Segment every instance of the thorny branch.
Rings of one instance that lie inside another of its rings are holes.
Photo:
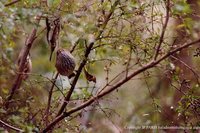
[[[78,111],[85,108],[86,107],[90,105],[97,100],[101,98],[115,90],[128,81],[132,78],[141,73],[151,68],[152,68],[173,54],[192,45],[200,43],[200,39],[197,40],[190,43],[185,44],[175,49],[170,51],[158,59],[157,60],[153,60],[148,63],[142,67],[136,70],[130,74],[126,77],[125,77],[121,80],[116,83],[116,84],[112,86],[108,86],[106,90],[103,91],[95,96],[91,98],[85,102],[78,106],[73,108],[66,112],[64,112],[55,118],[43,131],[43,132],[47,132],[48,131],[53,127],[59,122],[65,118]]]

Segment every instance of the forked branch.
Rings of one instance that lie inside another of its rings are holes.
[[[70,89],[67,95],[64,100],[63,104],[61,106],[60,110],[58,112],[57,116],[59,116],[64,110],[68,103],[75,88],[76,84],[83,69],[87,61],[89,55],[92,49],[95,42],[91,42],[87,48],[85,52],[85,54],[84,58],[80,64],[79,69],[78,67],[77,73],[73,81]],[[102,34],[105,28],[108,23],[108,22],[110,19],[110,18],[114,12],[116,7],[119,3],[120,0],[117,0],[112,6],[110,11],[105,20],[102,26],[102,30],[100,30],[100,31],[97,35],[94,40],[98,40],[99,38]]]
[[[132,78],[141,73],[151,68],[152,68],[173,54],[177,52],[182,50],[183,49],[187,48],[192,45],[200,43],[200,39],[197,40],[190,43],[185,44],[175,49],[170,51],[158,59],[157,60],[153,60],[148,63],[142,67],[136,70],[130,74],[126,77],[119,81],[115,84],[111,86],[109,86],[103,91],[97,95],[91,98],[85,102],[78,106],[73,108],[70,110],[61,114],[54,119],[54,121],[49,124],[43,131],[44,133],[48,131],[53,127],[59,122],[64,119],[64,118],[69,116],[74,113],[79,111],[90,105],[97,100],[98,100],[108,94],[115,90],[127,82]]]

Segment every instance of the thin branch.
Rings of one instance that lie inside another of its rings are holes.
[[[189,102],[193,109],[194,107],[194,110],[192,110],[196,113],[194,114],[197,115],[197,118],[200,116],[196,114],[198,114],[200,113],[196,111],[195,108],[196,108],[194,102],[192,98],[189,98]],[[185,96],[188,96],[190,94],[186,94],[185,92],[182,92],[184,91],[178,88],[174,85],[171,83],[172,88],[173,87]],[[180,83],[179,82],[179,84],[180,84]]]
[[[13,1],[4,5],[6,7],[10,6],[16,3],[22,1],[20,0],[13,0]]]
[[[95,43],[91,43],[87,49],[86,50],[85,56],[78,69],[75,77],[73,81],[70,89],[66,97],[65,98],[63,103],[59,111],[58,112],[57,116],[59,116],[64,110],[68,103],[73,92],[75,88],[75,86],[78,80],[83,68],[84,68],[85,64],[86,64],[87,60],[88,57],[92,47],[94,44]]]
[[[24,130],[20,129],[9,124],[1,120],[0,119],[0,124],[4,125],[4,126],[8,127],[8,128],[18,132],[24,132]]]
[[[152,20],[151,24],[152,22],[151,28],[152,26],[152,30],[154,33],[154,0],[152,3],[151,16],[151,22]]]
[[[46,120],[46,125],[48,125],[48,117],[51,104],[51,100],[53,91],[53,89],[55,85],[56,80],[59,74],[58,72],[57,72],[53,81],[51,88],[49,92],[48,101],[46,111],[45,117],[46,115],[45,119],[46,117],[45,122]]]
[[[66,97],[65,98],[63,103],[59,111],[58,112],[57,116],[58,116],[62,113],[69,102],[71,96],[75,88],[76,84],[83,69],[86,63],[91,50],[92,50],[92,48],[94,44],[94,42],[91,42],[87,48],[85,52],[85,54],[84,58],[80,64],[79,69],[78,67],[77,73],[73,81],[70,89]],[[116,0],[118,1],[114,1],[116,2],[112,5],[111,10],[107,17],[106,18],[102,26],[102,31],[101,29],[99,33],[95,38],[95,40],[99,40],[98,39],[102,34],[107,24],[110,19],[110,18],[114,12],[115,8],[118,4],[120,0]]]
[[[135,71],[131,74],[125,78],[123,79],[113,86],[104,91],[95,97],[93,99],[94,100],[98,99],[104,96],[105,95],[106,95],[113,91],[117,88],[119,87],[128,81],[135,76],[142,72],[144,72],[144,71],[153,67],[162,61],[167,58],[171,55],[183,49],[195,44],[200,43],[200,39],[199,39],[195,41],[190,43],[185,44],[169,52],[164,55],[159,59],[155,61],[156,60],[153,60],[148,63],[142,67]],[[76,108],[75,108],[68,112],[70,112],[80,108],[80,106]],[[91,100],[87,100],[91,102],[88,103],[92,102],[92,99],[90,99]]]
[[[193,73],[196,78],[198,84],[200,84],[199,79],[200,76],[199,76],[197,72],[195,72],[195,70],[183,61],[179,59],[172,55],[169,57],[171,57],[176,60],[183,64],[185,66]]]
[[[114,129],[118,130],[118,132],[122,132],[122,129],[118,126],[116,125],[114,121],[113,121],[108,113],[102,108],[100,104],[98,104],[99,109],[101,110],[105,117],[114,127],[109,126],[111,125],[106,125],[112,129],[112,128],[116,128]]]
[[[79,41],[78,39],[70,49],[70,53],[72,53],[75,49],[77,46],[79,42]]]
[[[78,106],[73,108],[70,110],[61,114],[55,118],[55,120],[50,123],[43,131],[44,133],[48,131],[53,127],[60,121],[74,113],[90,105],[97,100],[101,98],[115,90],[128,81],[132,78],[141,73],[155,66],[167,58],[171,55],[188,47],[192,45],[200,43],[200,39],[197,40],[190,43],[185,44],[171,51],[170,51],[157,60],[156,61],[154,60],[151,61],[142,67],[136,70],[129,75],[123,79],[119,81],[119,82],[112,86],[109,86],[106,90],[91,98],[85,102]]]
[[[60,92],[63,96],[65,96],[61,89],[54,83],[54,80],[57,80],[55,79],[53,80],[40,74],[26,73],[28,75],[34,76],[38,76],[43,78],[46,79],[53,84],[54,84],[54,85]],[[19,73],[19,72],[16,72],[18,75]],[[24,73],[20,73],[21,74],[22,74]],[[44,80],[44,82],[45,82],[45,81]]]
[[[159,43],[156,49],[156,54],[155,52],[154,60],[156,60],[159,54],[161,45],[162,45],[164,38],[164,37],[168,23],[170,15],[169,16],[170,6],[170,0],[167,0],[166,7],[166,17],[165,22],[163,26],[159,41]]]
[[[19,67],[19,73],[18,73],[11,89],[10,95],[8,96],[7,101],[5,104],[5,107],[8,108],[9,104],[9,102],[12,98],[16,90],[21,86],[22,80],[22,74],[20,73],[23,73],[25,65],[27,58],[28,55],[33,43],[36,38],[37,27],[34,27],[31,33],[28,37],[25,42],[24,51],[23,49],[22,57]],[[42,16],[38,15],[36,17],[36,24],[39,24],[41,17]]]
[[[130,49],[129,56],[127,61],[126,70],[126,74],[125,75],[127,76],[129,72],[129,68],[131,60],[132,52],[132,47],[130,45]]]
[[[114,82],[115,80],[119,79],[124,76],[125,76],[125,74],[127,70],[125,68],[125,70],[122,71],[114,77],[108,82],[106,84],[104,87],[101,87],[103,88],[98,91],[98,94],[102,92],[107,86],[112,86],[110,84]],[[137,64],[139,63],[136,63],[130,66],[128,67],[130,68],[126,68],[129,69],[130,69]],[[126,74],[126,76],[127,76],[127,75]],[[140,77],[140,79],[141,79],[141,78]]]
[[[146,86],[149,92],[149,95],[152,100],[153,105],[156,110],[155,114],[156,113],[160,112],[158,111],[159,109],[158,105],[155,101],[155,99],[152,92],[146,79],[144,79]],[[158,119],[156,115],[155,117],[155,121],[157,124],[158,120]],[[144,78],[146,76],[145,73],[146,72],[143,72]]]

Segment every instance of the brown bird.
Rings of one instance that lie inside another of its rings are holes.
[[[75,68],[75,60],[72,54],[67,50],[63,49],[59,49],[58,51],[57,49],[56,58],[56,62],[55,66],[59,74],[61,74],[61,75],[70,77],[72,75]]]
[[[32,62],[29,54],[26,59],[26,60],[23,72],[25,74],[22,75],[22,79],[25,80],[28,78],[27,72],[28,73],[30,73],[32,70]],[[17,63],[19,68],[22,58],[22,54],[23,50],[22,50],[19,55],[18,58]]]

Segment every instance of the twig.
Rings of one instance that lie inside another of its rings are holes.
[[[80,64],[79,69],[78,67],[77,73],[73,81],[70,89],[66,97],[65,98],[63,103],[59,111],[58,112],[57,116],[59,116],[64,110],[68,103],[73,92],[75,88],[75,86],[83,69],[87,61],[88,55],[89,57],[90,51],[91,51],[94,44],[94,42],[91,42],[87,48],[85,52],[85,54],[84,58]],[[102,34],[103,32],[103,28],[104,30],[106,26],[115,9],[115,8],[118,4],[120,0],[117,0],[112,6],[110,12],[106,18],[102,26],[102,29],[99,33],[95,38],[96,41]]]
[[[166,17],[165,22],[162,29],[161,35],[159,41],[159,43],[156,49],[156,53],[155,54],[154,59],[155,61],[158,56],[160,51],[160,48],[163,42],[164,38],[164,37],[168,23],[169,19],[170,4],[170,0],[167,0],[166,7]]]
[[[197,72],[195,72],[195,70],[183,61],[179,59],[172,55],[171,56],[172,58],[178,61],[188,68],[194,75],[196,78],[198,84],[200,84],[199,79],[200,76],[199,76]]]
[[[85,56],[78,69],[75,77],[73,81],[70,89],[66,97],[65,98],[63,103],[59,111],[58,112],[57,116],[59,116],[64,110],[67,105],[72,94],[75,88],[75,86],[78,80],[83,68],[84,68],[85,65],[87,61],[88,56],[94,43],[91,43],[87,49],[86,50]]]
[[[103,109],[99,103],[97,104],[100,110],[101,110],[105,117],[114,127],[109,126],[111,125],[106,125],[112,129],[113,128],[115,128],[117,130],[119,131],[117,132],[122,132],[122,130],[119,126],[118,127],[112,119],[111,120],[110,114],[109,114]],[[116,113],[116,112],[115,111],[115,113]]]
[[[25,42],[24,51],[22,54],[22,59],[19,66],[19,73],[18,73],[11,89],[10,95],[8,96],[7,101],[5,104],[5,107],[8,108],[9,104],[9,102],[12,98],[15,92],[20,86],[22,82],[22,74],[20,73],[23,73],[25,65],[26,60],[28,55],[33,43],[36,38],[37,27],[36,27],[32,30],[31,34],[30,34]],[[38,14],[38,16],[36,16],[36,24],[39,24],[41,18]]]
[[[48,81],[52,83],[53,84],[55,85],[54,86],[59,90],[57,91],[61,91],[59,92],[64,96],[65,96],[61,89],[55,84],[54,83],[54,80],[57,80],[55,79],[53,80],[40,74],[26,73],[28,75],[34,76],[38,76],[48,80]],[[15,72],[18,73],[20,72]],[[22,72],[21,74],[23,74]]]
[[[4,5],[6,7],[10,6],[16,3],[22,1],[20,0],[13,0],[13,1]]]
[[[197,40],[190,43],[185,44],[171,51],[170,51],[161,57],[157,60],[156,61],[154,60],[151,61],[142,67],[136,70],[126,77],[115,84],[116,85],[110,86],[107,88],[108,89],[91,98],[85,102],[78,106],[73,108],[70,110],[66,112],[64,112],[55,118],[43,131],[43,133],[45,133],[51,129],[53,127],[60,121],[74,113],[92,104],[92,103],[106,95],[115,90],[128,81],[132,78],[141,73],[155,66],[167,58],[171,55],[188,47],[195,44],[200,43],[200,39]]]
[[[1,124],[15,131],[20,132],[24,132],[24,130],[20,129],[9,124],[1,120],[0,119],[0,124]]]
[[[152,3],[151,16],[152,25],[151,25],[153,33],[154,31],[154,0]]]
[[[128,68],[129,69],[130,69],[137,64],[139,63],[136,63],[130,66],[126,69],[122,71],[114,77],[108,82],[106,84],[103,88],[102,86],[102,90],[101,88],[98,92],[98,95],[100,93],[108,86],[116,80],[124,76],[127,76],[125,74]]]
[[[46,118],[45,116],[46,125],[48,125],[48,117],[51,104],[51,99],[53,91],[53,89],[55,85],[56,80],[59,74],[58,72],[57,72],[53,81],[52,84],[50,91],[49,90],[48,102],[46,110],[46,115],[45,113]]]
[[[79,42],[79,38],[70,49],[70,53],[72,53],[75,49]]]

